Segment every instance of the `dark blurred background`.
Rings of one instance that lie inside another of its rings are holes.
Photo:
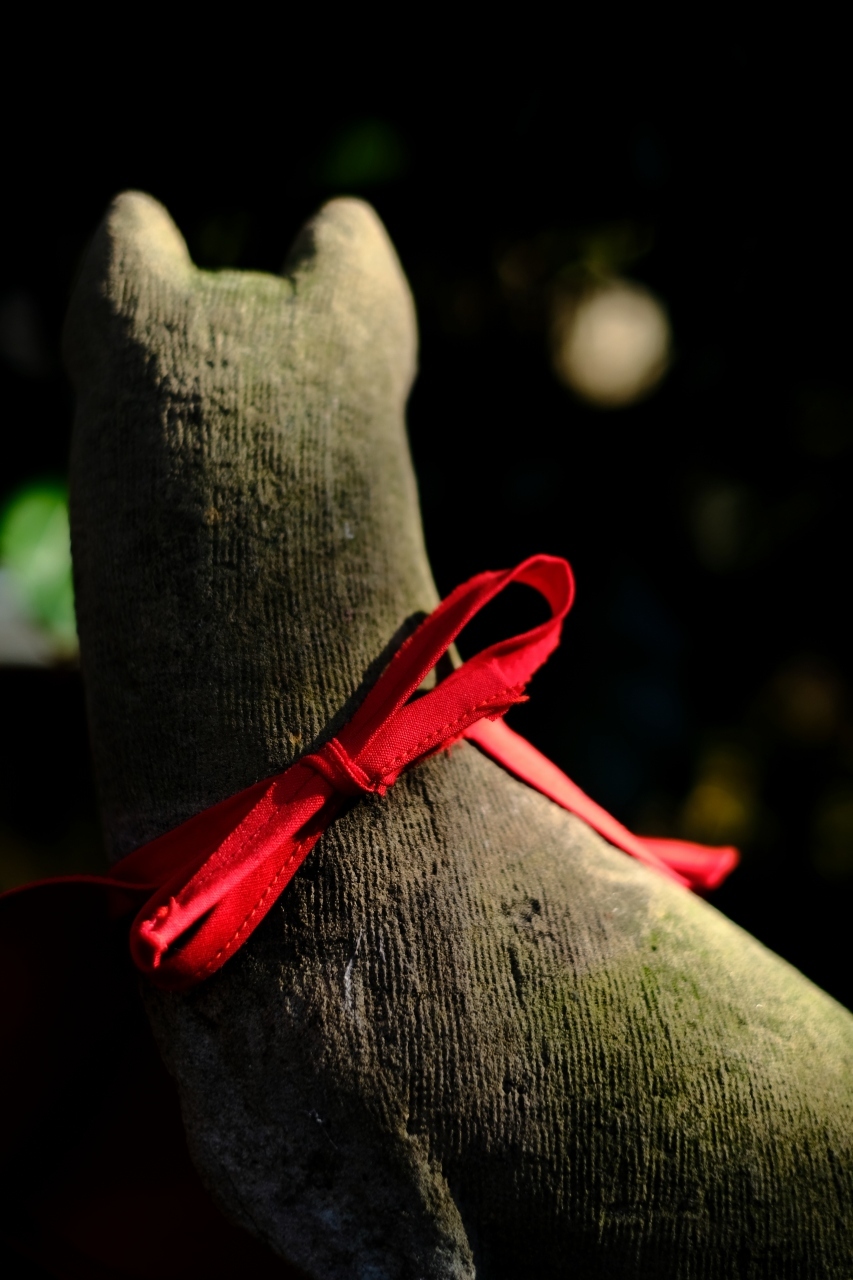
[[[563,644],[512,721],[599,801],[636,830],[740,845],[744,863],[713,901],[846,1004],[853,1005],[847,926],[853,899],[853,658],[847,608],[853,437],[849,110],[836,32],[790,32],[782,48],[738,31],[685,36],[642,28],[618,50],[577,36],[518,45],[510,31],[499,56],[458,49],[451,29],[429,54],[415,40],[397,47],[394,76],[316,58],[300,76],[301,50],[257,37],[243,76],[222,78],[225,62],[246,58],[229,36],[192,59],[169,59],[157,45],[126,74],[72,58],[6,82],[0,324],[0,401],[5,422],[0,473],[0,650],[0,877],[6,886],[43,874],[98,865],[101,850],[80,683],[58,604],[27,597],[27,527],[61,547],[61,501],[73,407],[57,349],[64,310],[81,251],[111,196],[125,186],[146,189],[168,206],[199,265],[277,271],[300,224],[328,196],[351,192],[372,201],[388,227],[414,291],[421,330],[421,368],[408,415],[429,551],[442,595],[470,574],[544,550],[571,559],[579,593]]]

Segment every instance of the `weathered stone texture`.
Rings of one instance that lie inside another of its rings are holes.
[[[636,863],[465,744],[409,773],[383,798],[356,803],[330,829],[261,927],[223,971],[185,997],[148,994],[148,1010],[163,1054],[179,1085],[190,1146],[201,1174],[227,1212],[319,1280],[516,1280],[517,1276],[681,1280],[848,1280],[853,1273],[853,1017],[709,906]],[[82,651],[107,838],[115,857],[291,761],[335,730],[404,631],[435,603],[404,434],[403,408],[414,370],[415,330],[411,300],[394,253],[372,211],[356,201],[333,201],[302,234],[281,277],[195,270],[168,215],[146,196],[126,194],[114,202],[93,242],[69,314],[66,345],[79,403],[73,454],[72,525]]]

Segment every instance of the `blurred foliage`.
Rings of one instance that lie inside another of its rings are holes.
[[[343,192],[366,189],[395,180],[403,175],[408,167],[409,159],[407,150],[397,129],[387,120],[376,118],[359,120],[347,125],[333,140],[319,161],[317,172],[320,182],[327,187]]]
[[[39,482],[27,486],[14,495],[0,511],[0,562],[9,572],[24,610],[29,619],[43,630],[58,658],[73,658],[77,651],[77,641],[72,576],[67,489],[61,483]]]
[[[816,808],[813,828],[812,855],[816,868],[821,876],[834,883],[853,880],[853,786],[849,783],[839,788],[831,790],[821,798]]]

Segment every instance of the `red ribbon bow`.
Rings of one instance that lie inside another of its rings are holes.
[[[159,987],[184,991],[219,969],[256,928],[347,799],[363,793],[384,793],[406,769],[465,736],[523,780],[588,822],[614,845],[690,888],[713,889],[738,863],[737,851],[634,836],[584,794],[560,770],[499,720],[512,705],[525,700],[524,685],[554,650],[575,591],[568,562],[551,556],[534,556],[512,570],[482,573],[455,589],[401,646],[358,710],[335,738],[270,780],[263,781],[205,811],[124,857],[107,877],[77,877],[109,888],[113,912],[141,907],[130,929],[130,949],[137,967]],[[531,586],[543,595],[551,608],[551,619],[525,633],[490,646],[460,666],[427,693],[412,697],[472,616],[513,581]]]

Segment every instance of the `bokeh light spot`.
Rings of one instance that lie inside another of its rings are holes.
[[[753,762],[747,753],[733,745],[710,750],[700,762],[697,778],[682,807],[680,825],[682,837],[713,845],[748,845],[755,835],[759,817],[756,784]]]
[[[589,288],[578,297],[558,293],[554,303],[552,318],[552,355],[554,370],[560,380],[584,400],[602,408],[626,407],[649,394],[661,381],[669,365],[671,344],[671,329],[667,314],[661,302],[649,291],[634,283],[623,280],[612,280]]]
[[[722,481],[710,482],[700,485],[691,503],[689,515],[692,535],[698,558],[705,567],[713,572],[724,573],[739,567],[747,555],[753,535],[756,518],[752,496],[745,485]]]
[[[822,746],[832,739],[842,723],[846,700],[846,689],[838,673],[825,661],[810,656],[801,656],[786,663],[777,671],[771,682],[766,696],[769,713],[776,726],[786,738],[802,746]]]

